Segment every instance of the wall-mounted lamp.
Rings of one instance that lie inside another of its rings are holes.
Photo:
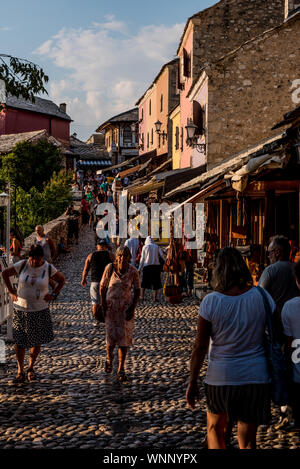
[[[198,152],[206,154],[206,144],[201,143],[197,143],[199,135],[195,133],[198,129],[198,127],[194,124],[192,120],[190,119],[185,127],[187,131],[187,138],[186,142],[189,147],[195,148]]]
[[[158,135],[163,137],[163,140],[168,138],[167,132],[166,134],[165,131],[161,132],[161,128],[162,124],[160,121],[158,121],[154,124],[155,126],[156,132]]]

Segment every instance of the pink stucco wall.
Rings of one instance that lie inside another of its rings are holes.
[[[206,79],[198,93],[195,97],[194,100],[198,102],[205,111],[204,118],[204,127],[207,131],[207,124],[208,102],[208,79]],[[206,164],[206,156],[204,152],[199,153],[199,151],[193,148],[192,152],[192,156],[191,167],[197,167]],[[198,143],[207,143],[207,133],[205,135],[198,139]]]
[[[181,83],[183,83],[183,78],[184,78],[184,90],[180,94],[181,120],[181,127],[183,130],[183,149],[181,152],[181,160],[180,164],[181,168],[191,167],[191,160],[192,152],[191,148],[187,147],[186,142],[187,135],[185,127],[187,124],[187,119],[192,117],[192,104],[187,97],[188,92],[189,93],[193,80],[193,30],[192,28],[187,38],[184,47],[187,52],[191,57],[191,76],[187,78],[187,77],[183,77],[181,73]],[[183,51],[181,51],[180,58],[180,63],[182,63],[183,57]]]

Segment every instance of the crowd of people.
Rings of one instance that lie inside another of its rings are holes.
[[[204,386],[207,405],[207,446],[211,449],[226,448],[232,426],[237,424],[238,445],[241,449],[256,448],[256,432],[259,425],[268,425],[271,417],[271,400],[281,408],[281,421],[287,420],[287,405],[292,408],[295,429],[300,427],[300,363],[294,359],[294,341],[300,338],[300,262],[294,264],[289,260],[290,246],[288,239],[283,236],[274,236],[268,248],[269,265],[262,273],[258,286],[254,285],[253,278],[243,257],[237,249],[230,247],[220,250],[215,258],[210,280],[213,291],[205,296],[200,305],[197,333],[191,357],[190,377],[186,395],[187,404],[194,410],[199,394],[199,374],[207,355],[208,363]],[[118,178],[117,174],[112,182],[105,178],[85,181],[81,209],[82,222],[95,230],[95,249],[86,257],[81,282],[82,287],[86,287],[89,271],[91,275],[90,293],[93,315],[96,321],[105,321],[106,349],[105,373],[112,373],[114,349],[118,346],[118,375],[121,382],[126,381],[126,355],[133,342],[135,311],[139,301],[144,301],[146,289],[153,290],[153,302],[159,302],[159,292],[162,288],[161,274],[163,270],[172,278],[172,283],[180,294],[191,295],[193,290],[194,268],[197,258],[197,251],[187,248],[189,239],[179,240],[171,239],[166,253],[149,235],[146,239],[130,236],[123,244],[117,234],[113,237],[98,238],[96,228],[107,212],[100,216],[96,213],[98,204],[109,200],[115,203],[114,191],[111,186]],[[29,381],[35,379],[34,366],[42,345],[54,340],[49,303],[55,299],[64,285],[65,277],[51,264],[56,252],[55,244],[44,232],[43,227],[37,225],[35,242],[30,251],[28,260],[20,260],[20,248],[14,232],[11,233],[11,250],[15,263],[1,274],[12,298],[14,307],[13,330],[18,369],[15,381],[19,383],[25,381],[24,359],[26,348],[31,356],[26,374]],[[280,398],[275,401],[273,396],[274,378],[265,338],[280,348],[285,363],[282,387]],[[71,221],[68,232],[68,238],[74,238],[78,243],[78,220],[80,213],[71,206],[67,211]],[[13,276],[18,276],[18,286],[16,290],[10,281]],[[62,238],[59,250],[68,249]]]

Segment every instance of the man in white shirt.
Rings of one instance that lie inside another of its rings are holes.
[[[153,298],[155,302],[159,300],[157,298],[159,290],[162,288],[160,273],[161,275],[161,271],[160,258],[164,260],[164,255],[160,247],[154,243],[153,239],[149,235],[146,239],[145,245],[142,250],[141,259],[139,267],[139,271],[143,271],[143,275],[141,287],[141,295],[140,299],[143,300],[144,298],[145,289],[150,289],[154,291],[154,296]]]
[[[136,262],[137,252],[139,244],[139,239],[135,237],[131,237],[125,241],[125,247],[126,245],[129,249],[131,253],[132,258],[131,259],[131,265],[135,267],[136,267]]]

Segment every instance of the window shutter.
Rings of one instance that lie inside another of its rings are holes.
[[[178,60],[177,77],[177,86],[179,90],[182,90],[183,88],[183,84],[182,84],[180,79],[181,75],[180,70],[181,69],[180,60]]]
[[[190,73],[191,63],[190,56],[184,48],[183,50],[184,68],[184,73],[183,73],[185,77],[190,77]]]
[[[195,101],[193,101],[193,121],[196,126],[197,126],[196,135],[203,135],[204,133],[204,112],[199,102]]]

